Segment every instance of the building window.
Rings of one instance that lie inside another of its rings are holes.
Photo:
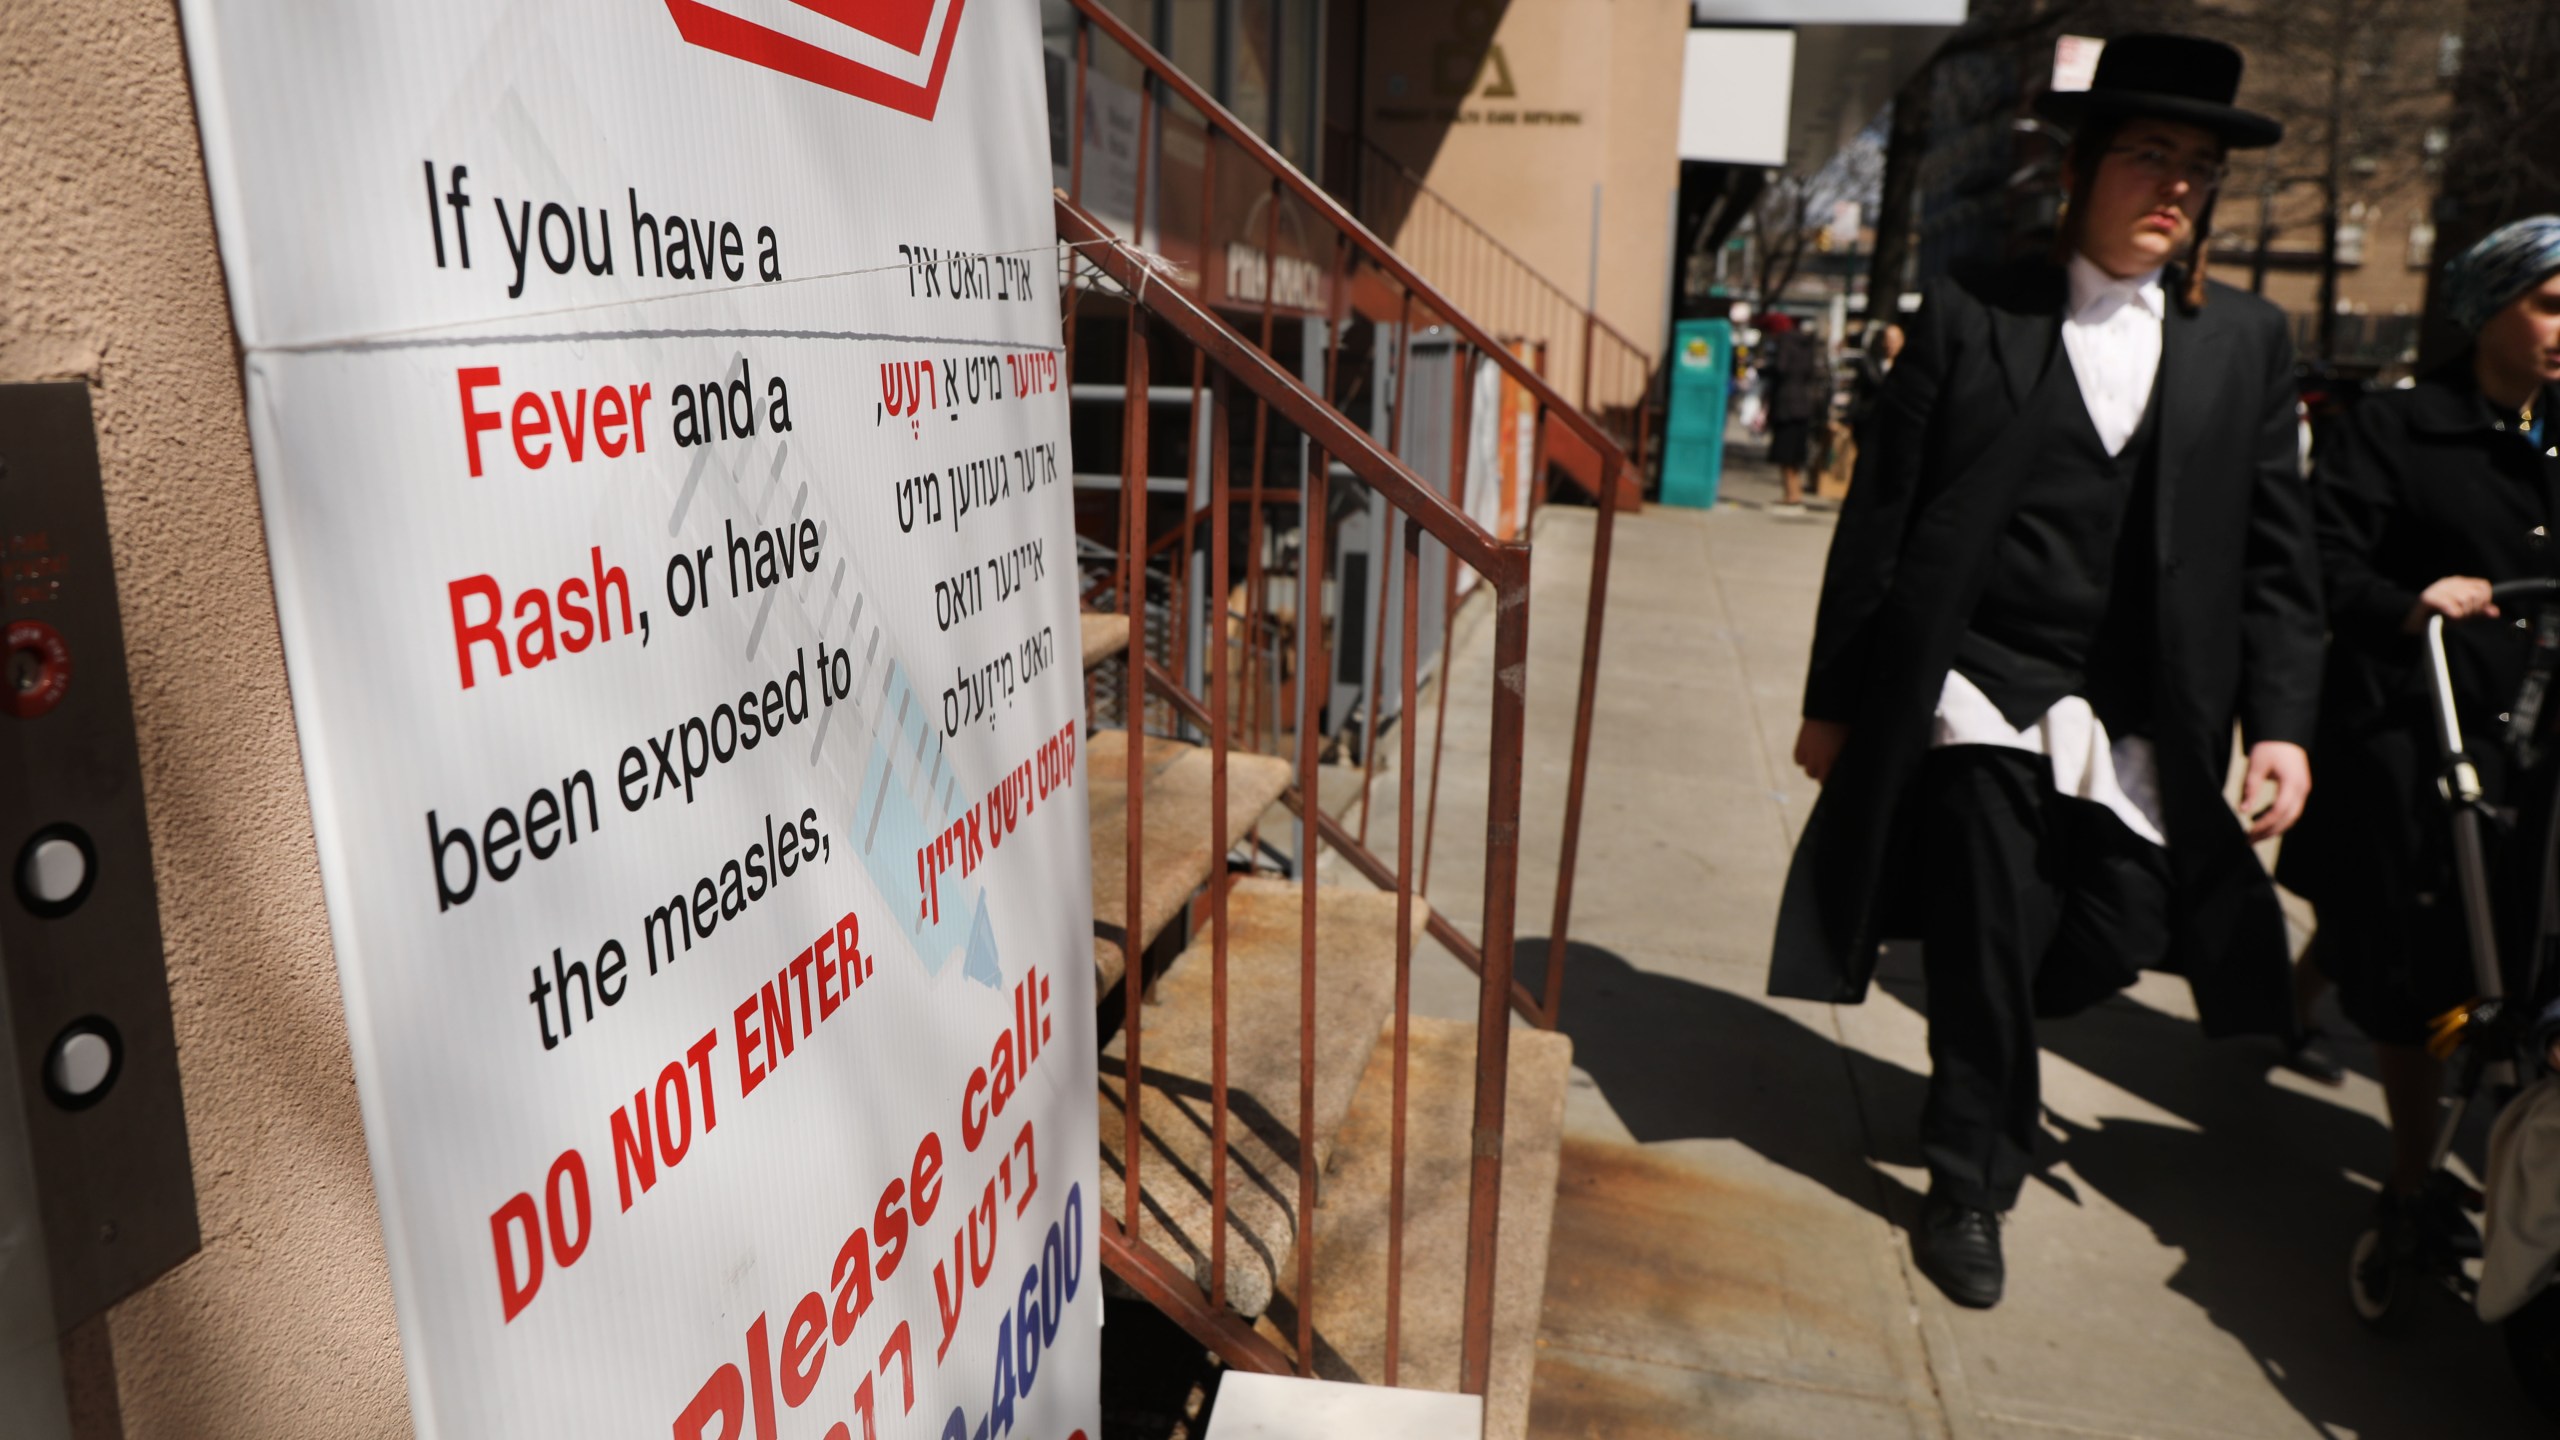
[[[2432,222],[2422,216],[2411,225],[2408,234],[2406,257],[2407,269],[2424,270],[2431,266],[2436,230]]]

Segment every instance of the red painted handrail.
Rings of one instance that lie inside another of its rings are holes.
[[[1358,218],[1280,154],[1098,0],[1070,0],[1081,18],[1141,63],[1165,91],[1191,105],[1268,174],[1360,251],[1363,257],[1435,313],[1473,347],[1491,357],[1513,381],[1529,391],[1543,407],[1602,458],[1602,473],[1613,478],[1629,472],[1625,450],[1583,411],[1552,388],[1538,372],[1475,322],[1452,300],[1416,272]],[[1080,152],[1070,162],[1080,165]]]
[[[1187,342],[1244,382],[1281,416],[1405,514],[1418,521],[1460,561],[1488,578],[1505,584],[1526,582],[1528,546],[1497,540],[1364,429],[1353,424],[1259,347],[1251,344],[1181,288],[1158,277],[1152,259],[1112,233],[1061,193],[1055,196],[1057,232],[1088,262],[1118,283],[1140,307],[1168,323]]]

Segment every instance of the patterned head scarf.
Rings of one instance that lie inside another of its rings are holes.
[[[2447,316],[2466,334],[2475,334],[2498,311],[2560,268],[2560,216],[2540,215],[2512,222],[2489,234],[2451,262],[2445,271]]]

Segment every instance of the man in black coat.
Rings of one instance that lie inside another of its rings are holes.
[[[2127,36],[2107,46],[2090,91],[2046,96],[2047,113],[2075,127],[2060,262],[1953,276],[1932,286],[1891,380],[1830,551],[1796,757],[1825,788],[1800,840],[1782,904],[1771,971],[1772,994],[1842,1003],[1863,999],[1884,937],[1922,939],[1933,1069],[1921,1133],[1933,1184],[1913,1246],[1921,1267],[1959,1304],[1994,1305],[2005,1280],[1997,1227],[2031,1167],[2040,1111],[2034,1018],[2080,1010],[2156,966],[2188,976],[2208,1035],[2292,1029],[2284,921],[2250,840],[2282,832],[2306,799],[2323,630],[2308,497],[2297,466],[2291,344],[2279,310],[2172,264],[2201,253],[2227,150],[2279,139],[2278,124],[2234,107],[2242,59],[2226,46],[2183,36]],[[2221,793],[2235,719],[2248,742],[2252,827],[2236,822]]]
[[[1780,469],[1782,485],[1781,511],[1800,511],[1804,495],[1804,473],[1810,460],[1815,432],[1827,418],[1831,381],[1819,338],[1789,316],[1779,315],[1770,318],[1769,413],[1771,428],[1769,460]]]

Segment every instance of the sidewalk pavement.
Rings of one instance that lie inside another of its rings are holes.
[[[1990,1313],[1953,1308],[1910,1265],[1905,1235],[1925,1185],[1914,1129],[1928,1066],[1917,968],[1896,957],[1867,1003],[1847,1008],[1768,999],[1761,991],[1774,912],[1792,843],[1817,792],[1788,760],[1831,514],[1775,515],[1775,472],[1738,457],[1713,513],[1651,508],[1619,525],[1562,1022],[1577,1056],[1534,1395],[1532,1434],[1547,1437],[2301,1437],[2517,1436],[2547,1433],[2514,1391],[2497,1337],[2447,1298],[2404,1340],[2373,1338],[2347,1309],[2344,1257],[2369,1208],[2386,1141],[2369,1052],[2344,1044],[2352,1075],[2334,1091],[2274,1069],[2271,1045],[2201,1040],[2182,981],[2156,976],[2089,1014],[2043,1028],[2047,1149],[2007,1230],[2008,1298]],[[1536,538],[1520,928],[1547,930],[1593,511],[1547,509]],[[1491,627],[1460,635],[1432,899],[1472,934],[1480,905],[1485,721]],[[1474,979],[1440,955],[1417,978],[1420,1009],[1472,1015]],[[1526,979],[1545,947],[1521,946]]]

